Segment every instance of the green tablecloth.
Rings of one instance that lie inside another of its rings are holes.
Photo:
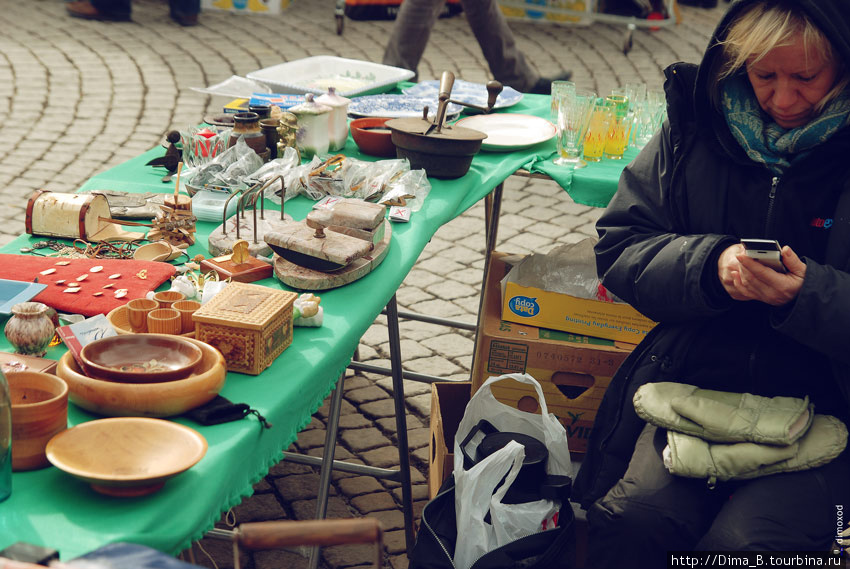
[[[393,224],[393,238],[386,258],[378,268],[358,282],[320,293],[326,316],[322,328],[296,328],[292,345],[259,377],[230,373],[221,394],[235,402],[244,402],[259,410],[275,426],[265,431],[254,418],[206,428],[187,420],[176,419],[199,430],[210,444],[206,457],[196,466],[171,480],[157,493],[146,497],[118,499],[98,495],[85,484],[52,467],[32,472],[14,473],[12,497],[0,505],[0,548],[20,540],[58,549],[65,560],[115,541],[128,541],[151,546],[168,553],[177,553],[210,529],[224,511],[240,502],[276,462],[317,410],[352,357],[360,339],[400,285],[437,229],[469,208],[517,170],[523,167],[552,174],[577,202],[603,206],[613,193],[623,161],[594,164],[569,176],[569,169],[550,166],[555,142],[549,141],[527,150],[508,153],[479,153],[467,175],[457,180],[432,180],[432,189],[422,209],[406,224]],[[150,158],[162,155],[162,148],[157,148],[91,179],[82,188],[169,192],[173,186],[161,183],[162,171],[143,166]],[[509,111],[548,117],[549,97],[528,96]],[[301,220],[313,203],[301,196],[286,203],[286,212]],[[207,236],[215,224],[198,223],[198,242],[189,253],[206,253]],[[69,425],[97,418],[70,404]],[[12,254],[36,238],[23,236],[0,250]],[[344,152],[351,156],[363,158],[350,138]],[[47,356],[56,360],[62,353],[63,348],[51,348]],[[286,288],[275,278],[259,284]],[[10,349],[3,339],[0,349]],[[269,203],[266,211],[276,212]]]
[[[254,418],[206,428],[185,420],[177,420],[199,430],[210,445],[205,458],[195,467],[167,482],[163,489],[148,497],[120,499],[98,495],[85,484],[52,467],[37,471],[14,473],[11,499],[0,504],[0,548],[20,540],[59,549],[63,559],[69,559],[113,541],[129,541],[154,547],[168,553],[176,553],[207,532],[225,511],[252,493],[252,485],[259,481],[315,413],[350,360],[361,336],[388,302],[436,230],[483,197],[527,160],[524,153],[478,156],[469,174],[459,180],[432,180],[432,190],[421,211],[414,213],[409,224],[393,224],[393,238],[384,262],[369,275],[349,285],[320,293],[326,316],[322,328],[296,328],[292,345],[259,377],[229,373],[222,395],[235,402],[244,402],[259,410],[275,427],[264,431]],[[89,180],[82,189],[112,189],[168,192],[173,186],[161,183],[162,171],[143,166],[150,158],[163,154],[159,147]],[[301,220],[313,203],[302,197],[287,202],[286,211]],[[208,234],[215,224],[198,223],[198,242],[189,253],[204,252]],[[96,418],[70,404],[69,423],[73,425]],[[34,239],[24,235],[1,250],[12,254]],[[56,360],[64,350],[52,347],[47,356]],[[259,284],[285,288],[277,279],[269,279]],[[355,148],[350,139],[347,152]],[[4,340],[0,349],[10,349]]]

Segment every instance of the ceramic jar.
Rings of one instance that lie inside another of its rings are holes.
[[[252,111],[233,114],[234,124],[228,143],[228,147],[234,146],[240,136],[244,139],[247,145],[254,150],[257,154],[266,159],[268,156],[266,145],[266,140],[259,123],[259,116]]]
[[[47,305],[37,302],[24,302],[12,306],[12,316],[5,325],[4,333],[8,341],[15,347],[16,353],[27,355],[43,356],[55,332],[55,327],[50,315],[51,309]]]
[[[344,97],[337,95],[334,87],[328,87],[328,93],[317,98],[316,101],[331,108],[331,114],[329,120],[329,151],[337,151],[343,149],[346,143],[349,134],[348,119],[347,114],[350,100]]]
[[[327,154],[329,147],[329,123],[331,111],[331,107],[314,102],[312,93],[305,94],[306,102],[290,108],[289,111],[297,117],[298,130],[296,136],[296,146],[301,154],[302,158],[309,158],[315,155],[322,155]]]

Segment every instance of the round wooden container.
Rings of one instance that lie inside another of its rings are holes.
[[[49,465],[45,453],[46,444],[53,436],[67,428],[67,411],[69,388],[65,381],[54,375],[42,372],[23,371],[6,373],[9,385],[12,405],[12,467],[17,471],[41,468]]]
[[[81,408],[103,416],[130,416],[167,417],[180,414],[206,403],[215,397],[224,385],[226,377],[225,360],[219,351],[205,343],[189,338],[188,340],[199,346],[203,353],[201,362],[197,366],[194,373],[184,379],[155,383],[122,383],[91,378],[85,375],[69,352],[64,353],[57,366],[57,374],[68,383],[70,401]]]

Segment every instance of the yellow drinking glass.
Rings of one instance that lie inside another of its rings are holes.
[[[622,159],[628,145],[631,132],[632,121],[629,120],[628,111],[629,102],[627,96],[616,94],[606,96],[606,101],[611,105],[613,109],[604,151],[605,157],[613,159]]]
[[[586,162],[596,162],[600,161],[603,155],[609,128],[613,106],[606,104],[605,100],[600,98],[596,100],[595,105],[591,114],[589,125],[585,137],[583,151],[583,157]]]

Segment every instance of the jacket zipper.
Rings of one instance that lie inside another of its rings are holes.
[[[769,237],[771,235],[772,221],[777,190],[781,178],[775,175],[772,179],[771,186],[768,198],[767,215],[765,223],[765,237]]]
[[[423,510],[421,520],[424,525],[445,554],[452,568],[455,567],[452,556],[450,555],[442,541],[437,535],[433,529],[428,522],[425,516],[425,511]],[[430,503],[431,503],[439,497],[450,492],[452,490],[447,490],[441,494],[438,494]]]

